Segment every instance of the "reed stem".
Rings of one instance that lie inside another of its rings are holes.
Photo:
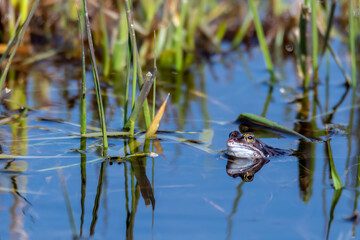
[[[93,75],[98,108],[100,120],[100,123],[103,136],[103,144],[105,151],[108,147],[107,135],[106,130],[105,114],[104,112],[101,94],[99,76],[96,64],[95,54],[93,44],[91,31],[89,19],[88,17],[87,2],[86,0],[83,0],[83,4],[84,14],[87,32],[87,36],[88,40],[90,53],[91,63],[93,71]]]
[[[312,16],[312,32],[313,50],[313,64],[314,78],[314,82],[316,78],[317,80],[316,74],[317,76],[318,60],[317,62],[318,52],[318,39],[317,20],[317,0],[311,0]]]
[[[79,16],[79,20],[80,38],[81,42],[82,58],[82,72],[81,85],[80,106],[80,134],[85,136],[86,132],[87,123],[86,112],[87,114],[86,107],[86,67],[85,62],[86,64],[85,57],[84,37],[84,27],[83,29],[84,23],[84,18],[83,16]],[[84,13],[84,11],[81,12]]]
[[[271,75],[271,81],[273,82],[275,79],[274,74],[274,70],[269,52],[266,41],[264,33],[262,27],[261,23],[256,7],[254,0],[248,0],[252,14],[253,14],[254,22],[256,31],[260,46],[261,49],[263,54],[266,66],[269,71]]]
[[[127,18],[128,26],[128,30],[130,37],[131,46],[133,51],[133,59],[135,59],[134,63],[137,63],[133,67],[134,74],[137,73],[138,78],[138,82],[140,89],[141,89],[144,83],[141,66],[139,59],[136,41],[136,39],[133,20],[131,14],[131,10],[129,0],[125,0],[125,5]],[[149,127],[151,122],[150,117],[150,113],[147,99],[145,99],[145,101],[143,105],[143,107],[145,122],[146,129]]]
[[[13,38],[15,42],[14,48],[12,50],[10,56],[6,65],[4,69],[1,74],[0,81],[0,90],[2,89],[5,82],[6,77],[10,67],[12,61],[15,55],[17,49],[20,44],[21,40],[22,39],[26,29],[38,5],[39,1],[40,0],[35,0],[35,1],[30,11],[29,15],[27,15],[26,19],[23,25],[19,28],[19,33],[18,31],[15,37]],[[7,51],[11,51],[10,50],[12,46],[10,45],[9,44]],[[0,92],[0,97],[1,95],[1,90]]]

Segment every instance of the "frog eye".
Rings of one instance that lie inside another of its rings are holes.
[[[245,182],[249,182],[253,181],[254,174],[252,173],[248,173],[248,172],[244,175],[243,179]]]
[[[254,141],[254,137],[251,135],[246,135],[245,137],[247,142],[250,143],[252,143]]]

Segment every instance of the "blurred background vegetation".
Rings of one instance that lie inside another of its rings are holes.
[[[282,65],[287,57],[292,59],[299,81],[298,85],[302,86],[304,99],[307,99],[309,87],[315,89],[318,81],[317,72],[324,55],[333,57],[344,76],[344,85],[356,87],[358,56],[357,27],[359,23],[359,1],[318,1],[312,0],[296,1],[274,0],[269,1],[213,0],[190,1],[186,0],[87,0],[90,25],[83,27],[84,40],[80,35],[79,15],[83,9],[83,1],[66,1],[50,0],[34,1],[0,0],[1,6],[0,40],[1,66],[5,66],[5,58],[11,52],[12,40],[21,38],[21,43],[17,49],[16,57],[11,62],[13,70],[26,71],[33,63],[50,58],[58,63],[71,62],[80,69],[82,58],[82,46],[90,50],[93,46],[85,39],[90,35],[85,33],[86,27],[91,26],[93,42],[100,80],[109,84],[120,81],[125,96],[124,113],[124,126],[126,126],[128,99],[128,94],[132,95],[132,111],[135,107],[135,94],[142,89],[144,73],[153,68],[160,68],[159,74],[166,78],[166,72],[178,72],[180,84],[186,77],[186,72],[193,64],[204,61],[211,61],[211,56],[216,54],[222,56],[235,51],[251,51],[252,47],[260,46],[270,75],[269,81],[271,85],[278,80],[277,65]],[[150,94],[154,96],[151,117],[146,98],[144,104],[145,125],[147,129],[155,111],[155,91]],[[35,2],[39,2],[23,35],[19,34]],[[299,119],[307,119],[309,115],[309,106],[304,100],[303,109],[299,115]],[[337,47],[333,49],[334,39],[343,43],[349,48],[344,50]],[[132,76],[133,81],[132,94],[129,80]],[[5,75],[3,70],[1,84]],[[266,106],[262,115],[266,114]]]
[[[154,57],[158,57],[158,67],[167,68],[183,71],[195,61],[208,60],[210,56],[216,53],[224,53],[243,46],[245,51],[258,44],[253,17],[249,7],[249,1],[233,0],[200,0],[196,1],[178,0],[134,0],[131,5],[140,59],[142,65],[152,64]],[[349,8],[353,8],[354,16],[358,21],[358,8],[350,5],[358,3],[354,1],[294,1],[271,0],[269,1],[259,1],[256,7],[260,15],[266,42],[270,50],[272,61],[276,63],[278,55],[297,58],[300,67],[301,54],[305,53],[310,54],[315,43],[312,35],[319,35],[319,48],[322,53],[326,31],[330,25],[331,37],[335,35],[342,41],[349,41],[350,48],[350,27]],[[81,59],[81,40],[79,35],[77,10],[81,10],[81,1],[72,1],[42,0],[39,4],[22,40],[22,44],[18,50],[19,57],[13,62],[29,63],[51,56],[55,56],[62,60]],[[97,57],[101,67],[102,76],[108,77],[111,73],[123,71],[126,66],[126,57],[128,50],[128,31],[124,0],[88,0],[88,9]],[[1,0],[0,53],[3,53],[13,33],[24,22],[32,4],[31,0]],[[318,7],[316,14],[316,32],[311,32],[311,2],[315,2]],[[331,6],[337,4],[335,16],[331,16]],[[356,30],[357,20],[354,24]],[[299,74],[304,74],[303,69]]]

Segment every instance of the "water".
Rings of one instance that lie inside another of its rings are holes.
[[[0,226],[0,239],[68,239],[74,237],[105,239],[265,239],[270,237],[282,239],[325,239],[351,239],[353,234],[358,237],[360,233],[354,222],[346,220],[358,207],[357,167],[358,151],[358,107],[352,109],[352,92],[348,92],[334,114],[331,122],[333,131],[330,142],[336,169],[345,187],[341,192],[333,190],[330,175],[322,116],[339,102],[346,89],[343,85],[344,78],[332,58],[329,63],[329,80],[328,89],[326,82],[327,70],[324,63],[319,71],[320,83],[317,89],[318,103],[313,111],[314,91],[309,92],[309,109],[316,114],[314,133],[320,140],[309,143],[301,143],[295,138],[262,138],[264,142],[275,147],[299,150],[309,158],[302,162],[295,156],[285,156],[273,158],[256,173],[252,182],[242,182],[240,178],[231,178],[226,172],[226,161],[220,152],[225,149],[228,134],[239,127],[234,121],[240,113],[265,114],[267,118],[292,129],[302,124],[304,130],[309,131],[309,123],[296,120],[301,105],[296,101],[302,92],[293,62],[289,59],[281,66],[277,66],[279,81],[269,96],[269,75],[265,68],[260,50],[255,48],[249,53],[236,52],[223,56],[213,56],[212,62],[195,65],[185,75],[160,71],[158,92],[159,104],[169,91],[171,95],[160,129],[172,131],[178,130],[198,133],[162,134],[159,141],[149,147],[149,151],[158,151],[159,157],[137,157],[121,163],[105,161],[101,156],[101,139],[87,139],[85,151],[80,151],[80,139],[68,137],[79,133],[79,127],[70,124],[79,122],[78,84],[79,74],[72,64],[58,65],[48,61],[37,64],[28,74],[17,73],[15,85],[9,86],[19,95],[12,100],[40,109],[29,113],[26,119],[1,126],[1,144],[4,154],[31,156],[31,158],[1,159],[0,188],[0,210],[3,222]],[[105,96],[107,127],[114,130],[122,126],[122,99],[119,94],[120,84],[115,84],[106,90]],[[124,147],[130,142],[122,137],[109,139],[108,156],[125,156]],[[94,92],[88,90],[88,123],[93,126],[98,126]],[[209,146],[199,144],[191,145],[182,143],[177,139],[201,140],[204,133],[213,135]],[[138,152],[144,152],[144,140],[138,137]],[[66,123],[39,120],[44,118],[61,119]],[[352,122],[352,131],[346,130]],[[270,99],[266,108],[266,98]]]

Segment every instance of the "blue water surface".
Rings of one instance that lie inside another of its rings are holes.
[[[319,139],[312,143],[311,166],[304,180],[299,177],[302,168],[298,158],[294,156],[274,157],[256,173],[253,182],[244,182],[239,178],[231,178],[226,172],[226,160],[221,156],[230,132],[238,129],[235,119],[242,113],[263,114],[269,119],[292,129],[301,122],[297,117],[301,105],[295,101],[302,95],[301,80],[291,59],[276,67],[278,82],[274,84],[266,112],[264,108],[270,87],[270,75],[266,69],[260,49],[254,47],[249,53],[241,50],[225,55],[215,55],[210,63],[199,63],[189,68],[186,76],[174,72],[166,75],[159,71],[157,95],[159,105],[168,92],[172,93],[160,126],[161,130],[175,131],[180,130],[192,133],[164,133],[157,144],[150,144],[150,149],[144,151],[144,141],[139,132],[136,139],[139,144],[138,153],[161,150],[157,157],[135,157],[119,164],[115,162],[111,165],[101,154],[101,138],[89,138],[86,142],[86,150],[80,150],[80,139],[68,137],[79,133],[79,125],[78,79],[68,74],[73,65],[52,66],[50,62],[37,64],[27,78],[27,85],[17,87],[26,91],[26,104],[37,108],[21,124],[8,124],[0,126],[3,154],[23,156],[15,160],[11,157],[0,160],[0,167],[5,170],[0,173],[0,210],[2,217],[0,228],[0,239],[69,239],[75,237],[98,239],[296,239],[348,239],[360,234],[357,225],[346,219],[358,210],[357,164],[359,135],[354,131],[358,126],[358,111],[352,107],[352,92],[348,93],[334,115],[330,143],[336,169],[345,188],[340,192],[334,192],[326,152],[326,136],[318,132],[326,130],[321,116],[339,102],[345,91],[343,76],[333,59],[329,58],[329,96],[326,96],[326,71],[325,63],[320,67],[317,91],[319,104],[314,107],[314,91],[310,91],[310,114],[315,113],[313,123],[317,126]],[[122,131],[123,109],[120,97],[113,86],[108,86],[105,94],[107,127],[112,131]],[[131,152],[125,147],[129,141],[128,137],[109,138],[108,155],[122,157]],[[264,142],[272,146],[296,150],[300,142],[295,138],[286,136],[282,138],[263,138]],[[88,124],[94,127],[99,127],[91,80],[88,84]],[[209,144],[187,144],[179,140],[201,140],[204,133],[210,134]],[[38,118],[61,119],[66,122],[45,121]],[[73,107],[69,107],[69,98],[76,99]],[[352,131],[345,130],[353,120]],[[141,130],[143,125],[140,121],[137,129]],[[175,82],[181,77],[180,86]],[[336,203],[336,193],[340,196]],[[47,75],[42,74],[46,67]],[[302,122],[309,122],[310,117]]]

